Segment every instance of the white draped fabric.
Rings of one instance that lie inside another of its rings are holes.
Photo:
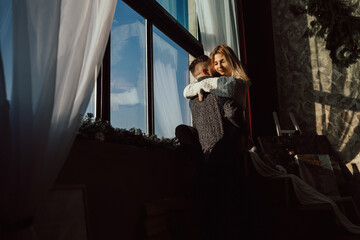
[[[176,19],[177,19],[177,5],[176,0],[155,0],[163,7]]]
[[[154,79],[158,80],[155,83],[157,91],[162,94],[155,97],[154,101],[156,109],[156,133],[160,136],[168,137],[169,138],[174,137],[174,132],[175,127],[179,125],[184,123],[181,113],[180,103],[178,96],[179,96],[177,86],[175,69],[170,65],[172,64],[167,64],[159,59],[154,62]]]
[[[155,123],[156,123],[155,130],[157,135],[170,138],[174,136],[176,126],[184,123],[181,111],[180,99],[178,88],[176,72],[178,71],[178,53],[176,49],[154,32],[154,92],[155,118],[156,116]]]
[[[334,201],[330,198],[322,194],[313,188],[298,177],[296,175],[283,173],[278,170],[274,169],[268,165],[254,152],[249,151],[249,153],[255,168],[260,175],[264,177],[273,178],[290,178],[293,185],[294,192],[297,198],[302,205],[322,204],[325,203],[330,204],[337,220],[348,232],[356,234],[360,234],[360,227],[354,224],[345,216],[342,213]]]
[[[92,92],[95,69],[99,69],[105,49],[111,26],[117,0],[56,0],[52,1],[44,0],[12,0],[13,40],[12,44],[13,52],[13,76],[11,80],[4,80],[4,74],[0,74],[0,124],[1,134],[0,155],[0,223],[11,224],[34,215],[36,208],[42,197],[51,186],[57,175],[71,146]],[[6,82],[12,82],[12,93],[4,92]],[[10,98],[7,105],[6,97]],[[18,239],[24,239],[19,235]]]
[[[240,59],[240,53],[238,32],[237,15],[237,6],[235,0],[196,0],[196,9],[198,17],[202,44],[203,44],[205,54],[209,55],[216,46],[220,44],[225,44],[231,47]]]

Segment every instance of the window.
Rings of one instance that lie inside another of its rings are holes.
[[[185,28],[188,30],[189,30],[188,18],[188,0],[157,0],[158,3],[169,13]]]
[[[145,36],[146,32],[145,25],[145,19],[138,14],[121,1],[118,1],[111,31],[110,64],[110,122],[115,127],[124,128],[128,129],[133,127],[142,129],[145,132],[147,132],[147,121],[146,114],[147,110],[146,77],[146,45]]]
[[[144,132],[150,134],[156,134],[160,137],[174,137],[175,127],[180,124],[191,125],[191,117],[188,102],[183,96],[182,91],[189,82],[189,73],[188,68],[189,56],[197,56],[203,53],[202,45],[187,29],[196,26],[196,22],[191,24],[190,18],[188,14],[188,2],[194,2],[194,0],[171,1],[164,0],[160,1],[150,0],[145,1],[135,0],[118,1],[110,36],[102,67],[97,81],[96,100],[96,116],[109,121],[115,127],[128,129],[133,127],[139,128]]]
[[[2,58],[3,68],[4,72],[7,97],[7,100],[11,99],[12,86],[13,82],[11,81],[13,73],[12,70],[13,54],[12,41],[13,43],[12,35],[13,37],[12,30],[12,13],[11,15],[12,9],[12,1],[0,1],[0,47]]]
[[[189,82],[188,60],[189,58],[188,54],[158,29],[154,28],[153,36],[154,82],[154,104],[155,126],[155,133],[160,136],[170,137],[174,135],[174,129],[180,124],[185,124],[190,125],[191,123],[188,99],[187,101],[183,96],[183,90]]]

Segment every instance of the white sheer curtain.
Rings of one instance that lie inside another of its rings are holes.
[[[13,67],[12,90],[11,94],[3,91],[5,83],[4,74],[0,74],[0,124],[1,134],[0,155],[0,222],[6,231],[6,226],[19,227],[24,220],[33,216],[42,197],[51,186],[57,175],[70,148],[75,136],[92,91],[95,71],[101,63],[111,26],[117,0],[56,0],[52,1],[44,0],[12,0],[13,38]],[[13,235],[7,237],[18,239],[31,239],[31,233],[22,231],[18,231]],[[8,106],[6,96],[11,96]]]
[[[155,0],[163,7],[176,19],[177,19],[177,7],[176,3],[177,4],[176,0]]]
[[[159,59],[154,61],[154,76],[156,83],[155,83],[157,91],[159,94],[155,97],[154,101],[156,109],[155,108],[156,120],[156,126],[155,130],[158,135],[170,138],[174,136],[174,129],[179,125],[184,123],[181,112],[178,90],[176,79],[176,74],[175,70],[171,64],[163,62]]]
[[[174,137],[175,132],[174,129],[179,125],[184,123],[181,110],[178,88],[176,72],[178,71],[178,53],[176,49],[154,32],[154,89],[155,121],[156,125],[155,128],[156,134],[165,137]]]
[[[330,204],[334,213],[338,223],[344,227],[344,229],[351,233],[356,234],[360,234],[360,226],[353,224],[341,211],[335,202],[331,198],[324,195],[319,192],[295,175],[281,172],[277,169],[275,169],[266,164],[255,152],[249,151],[250,156],[253,164],[257,172],[262,176],[266,178],[290,178],[292,183],[294,192],[301,205],[325,204],[323,203]]]
[[[238,35],[237,14],[237,8],[235,0],[196,0],[196,9],[198,17],[202,44],[203,44],[205,54],[209,55],[216,46],[220,44],[225,44],[231,47],[240,59],[239,39]]]

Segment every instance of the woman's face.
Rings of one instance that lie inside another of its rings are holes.
[[[224,55],[219,53],[220,54],[215,54],[214,59],[214,67],[216,71],[217,72],[221,75],[230,77],[232,73],[229,63],[226,60],[225,56]]]

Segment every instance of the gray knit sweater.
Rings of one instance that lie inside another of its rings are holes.
[[[247,93],[250,83],[249,81],[246,81],[232,77],[227,77],[223,76],[221,77],[212,78],[210,77],[202,77],[198,82],[189,84],[184,90],[183,94],[185,98],[190,98],[194,97],[198,95],[202,95],[202,92],[206,92],[214,94],[221,97],[232,98],[238,105],[244,109],[246,108],[246,99]]]
[[[211,94],[209,94],[204,97],[203,101],[199,101],[198,97],[190,100],[190,107],[192,115],[193,123],[198,132],[199,140],[201,146],[204,153],[211,152],[213,148],[218,141],[223,138],[224,134],[224,128],[223,119],[220,107],[218,103],[218,96]]]
[[[190,105],[194,126],[197,130],[199,135],[199,139],[203,152],[207,153],[211,152],[216,143],[223,138],[231,124],[231,129],[235,129],[237,131],[245,131],[246,125],[245,127],[244,112],[243,107],[233,100],[226,97],[222,97],[212,93],[205,93],[203,101],[199,101],[198,97],[193,97],[190,101]],[[222,89],[213,89],[220,93]],[[201,78],[202,82],[206,82],[207,79]],[[233,84],[236,79],[232,78]],[[184,89],[184,96],[186,91]],[[231,91],[230,89],[227,94]]]

